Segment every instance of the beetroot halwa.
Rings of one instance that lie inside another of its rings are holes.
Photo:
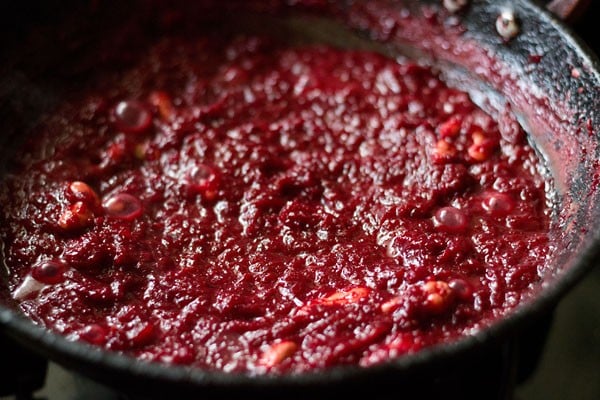
[[[13,160],[1,190],[1,232],[10,293],[22,311],[37,323],[69,338],[148,360],[226,371],[257,373],[303,372],[347,363],[367,366],[471,334],[504,315],[533,293],[548,262],[550,209],[543,165],[508,111],[496,120],[476,106],[466,93],[447,86],[435,70],[365,50],[344,50],[322,45],[282,45],[258,36],[166,38],[150,48],[136,64],[74,96],[41,122]]]

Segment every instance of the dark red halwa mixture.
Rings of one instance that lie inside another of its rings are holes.
[[[370,365],[474,333],[510,311],[533,292],[548,261],[549,212],[543,167],[515,121],[507,113],[497,122],[473,104],[467,94],[446,86],[433,70],[410,63],[401,63],[376,53],[311,46],[279,46],[257,37],[165,39],[151,48],[139,63],[64,105],[46,119],[16,157],[1,190],[1,232],[11,295],[24,313],[38,323],[65,336],[144,359],[230,372],[302,372],[342,364]]]

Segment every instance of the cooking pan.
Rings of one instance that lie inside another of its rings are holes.
[[[265,29],[297,40],[325,42],[338,46],[369,48],[395,56],[416,57],[439,68],[450,83],[468,91],[480,106],[496,116],[502,104],[509,103],[544,160],[555,183],[557,210],[552,239],[557,249],[551,268],[535,298],[484,330],[453,343],[436,346],[368,368],[343,366],[300,375],[258,376],[212,372],[144,362],[67,340],[41,328],[20,314],[4,290],[0,290],[0,327],[7,338],[37,355],[48,358],[73,371],[107,385],[132,398],[277,398],[330,398],[334,396],[379,396],[382,387],[393,389],[392,396],[484,398],[509,399],[515,384],[530,372],[542,347],[552,312],[562,298],[593,267],[600,243],[600,192],[599,136],[600,118],[600,76],[598,60],[561,20],[570,20],[583,11],[586,1],[556,0],[547,5],[524,1],[387,1],[381,0],[357,1],[204,1],[191,4],[155,1],[151,2],[54,2],[24,3],[4,12],[0,88],[0,159],[7,160],[40,116],[83,82],[90,70],[110,64],[110,59],[93,59],[94,49],[107,48],[103,33],[133,19],[156,35],[158,17],[168,9],[186,8],[183,14],[192,21],[215,21],[215,15],[225,15],[223,21],[242,29]],[[115,45],[115,52],[135,52],[136,41]],[[2,357],[4,371],[14,363]],[[76,63],[64,60],[84,60]]]

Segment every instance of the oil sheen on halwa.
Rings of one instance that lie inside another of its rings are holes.
[[[543,165],[509,112],[495,119],[476,106],[466,93],[447,86],[435,70],[372,52],[313,45],[279,45],[262,37],[167,38],[150,48],[135,65],[68,101],[42,121],[14,159],[1,189],[1,231],[10,295],[33,321],[66,337],[146,360],[231,372],[273,373],[300,372],[347,364],[367,366],[472,334],[514,309],[538,284],[549,254],[549,206]]]

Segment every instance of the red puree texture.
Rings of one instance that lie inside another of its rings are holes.
[[[300,372],[347,364],[366,366],[470,335],[511,311],[534,291],[547,264],[549,215],[544,167],[508,113],[498,122],[474,105],[466,93],[447,87],[434,70],[408,62],[403,64],[374,52],[342,50],[316,45],[278,45],[259,37],[165,39],[150,48],[136,65],[64,105],[42,122],[13,161],[13,168],[4,181],[1,196],[1,229],[10,293],[22,311],[39,324],[70,338],[143,359],[230,372],[268,373]]]

